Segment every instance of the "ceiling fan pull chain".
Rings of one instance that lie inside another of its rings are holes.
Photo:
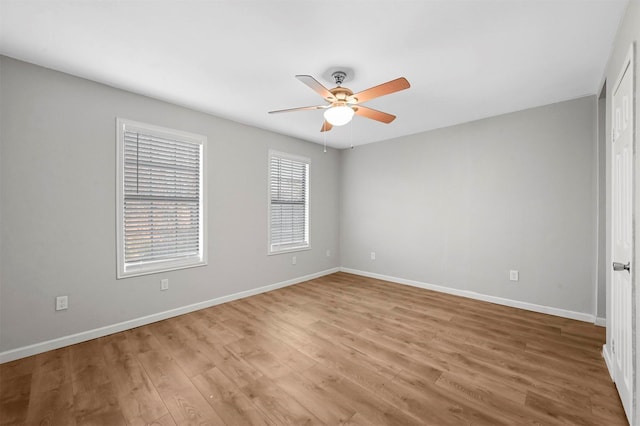
[[[350,149],[352,149],[354,148],[353,143],[353,120],[350,125]]]
[[[323,133],[324,137],[324,153],[326,153],[327,152],[326,147],[326,139],[327,135],[326,128],[326,120],[324,125],[323,123],[323,125],[325,128]]]

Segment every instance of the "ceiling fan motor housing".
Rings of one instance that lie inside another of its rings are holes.
[[[328,91],[334,95],[335,99],[328,99],[329,102],[333,102],[337,101],[348,102],[355,101],[355,99],[350,99],[353,97],[353,93],[349,88],[339,86]]]

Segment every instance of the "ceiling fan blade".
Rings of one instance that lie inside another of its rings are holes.
[[[290,112],[306,110],[310,110],[325,109],[331,106],[329,105],[325,105],[327,106],[315,106],[301,107],[286,109],[281,110],[269,111],[269,114],[277,113]]]
[[[331,130],[333,126],[327,121],[325,120],[322,127],[320,131],[323,132]]]
[[[330,91],[314,78],[309,75],[296,75],[295,77],[313,90],[319,94],[329,102],[334,101],[336,98]]]
[[[370,108],[359,105],[355,108],[354,106],[355,114],[361,116],[385,123],[389,123],[395,120],[396,116]]]
[[[410,87],[410,85],[407,79],[403,77],[401,77],[394,80],[389,81],[380,85],[373,87],[357,93],[350,97],[350,99],[353,98],[357,99],[357,103],[362,103],[378,97],[386,95],[406,89]]]

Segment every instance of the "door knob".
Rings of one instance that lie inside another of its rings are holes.
[[[628,272],[630,272],[630,262],[628,262],[625,264],[618,262],[613,262],[613,270],[616,271],[621,271],[625,270]]]

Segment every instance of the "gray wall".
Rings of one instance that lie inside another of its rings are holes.
[[[597,148],[595,96],[565,102],[338,152],[332,149],[324,155],[321,147],[0,56],[0,332],[0,352],[338,267],[345,267],[573,311],[593,314],[596,254]],[[115,116],[208,135],[209,266],[119,280],[115,280]],[[297,252],[297,265],[291,266],[291,255],[267,256],[267,151],[271,148],[311,157],[311,251]],[[53,308],[55,295],[69,294],[70,310],[56,313]],[[518,284],[508,281],[509,268],[521,271]],[[170,291],[159,292],[160,277],[170,279]],[[369,260],[371,250],[377,253],[376,261]]]
[[[594,314],[596,246],[596,147],[595,138],[596,96],[583,98],[360,147],[342,152],[341,237],[342,266],[354,269],[588,314]],[[520,282],[509,282],[509,269],[520,270]],[[377,260],[370,260],[370,251],[376,251]]]
[[[325,155],[320,146],[247,126],[0,56],[0,206],[1,241],[0,306],[0,352],[287,280],[339,266],[338,235],[339,152],[330,149]],[[201,134],[208,136],[207,158],[208,170],[208,266],[126,279],[116,280],[115,201],[116,169],[116,120],[117,116]],[[296,253],[297,265],[291,266],[291,255],[267,256],[267,153],[269,148],[309,157],[311,161],[310,213],[312,250]],[[69,294],[69,311],[54,312],[54,296]],[[170,288],[165,292],[159,292],[161,278],[169,278]],[[325,257],[325,249],[331,249],[332,257]]]

